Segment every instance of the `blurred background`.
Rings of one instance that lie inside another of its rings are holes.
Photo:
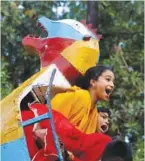
[[[111,128],[108,133],[112,136],[118,135],[122,137],[126,142],[130,142],[134,157],[134,161],[144,161],[144,103],[144,30],[144,2],[135,0],[127,1],[14,1],[10,0],[1,2],[1,14],[0,18],[1,22],[1,93],[1,99],[8,95],[14,89],[40,69],[40,63],[39,58],[35,55],[29,55],[22,45],[22,39],[28,34],[37,35],[42,37],[46,37],[45,33],[41,33],[39,28],[36,27],[36,22],[39,17],[45,16],[53,20],[65,19],[66,18],[74,19],[79,21],[84,20],[92,24],[93,28],[97,28],[97,33],[101,34],[102,38],[100,41],[100,63],[101,63],[113,66],[116,76],[115,87],[116,87],[111,99],[108,103],[101,103],[99,104],[109,108],[112,114],[111,119]]]

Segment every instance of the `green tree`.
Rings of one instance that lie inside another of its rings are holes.
[[[131,140],[133,147],[133,151],[135,151],[135,158],[139,158],[140,160],[138,161],[143,161],[143,152],[142,154],[140,153],[144,151],[143,150],[143,139],[141,143],[142,136],[144,135],[144,131],[143,120],[144,115],[143,94],[143,74],[137,71],[132,68],[126,68],[125,64],[121,60],[120,52],[117,52],[110,56],[110,59],[107,59],[103,61],[104,64],[108,64],[114,67],[114,70],[116,74],[116,84],[115,82],[116,87],[114,92],[110,101],[107,105],[110,109],[112,114],[112,120],[111,118],[112,126],[110,132],[114,134],[118,134],[122,136],[123,138],[128,135],[133,135],[131,136]],[[143,56],[143,52],[139,53]],[[142,59],[142,57],[139,58]],[[139,159],[135,160],[136,161]]]
[[[105,105],[111,109],[112,115],[112,127],[109,133],[115,134],[119,134],[123,137],[128,135],[132,135],[131,140],[133,146],[134,158],[135,161],[143,161],[143,143],[142,136],[144,135],[143,128],[144,107],[143,106],[143,67],[144,57],[143,53],[144,42],[143,40],[144,34],[143,30],[144,24],[143,25],[144,19],[143,20],[144,7],[143,2],[137,2],[132,3],[128,1],[117,2],[101,1],[92,2],[88,2],[88,7],[93,6],[92,10],[89,8],[87,16],[89,24],[92,20],[94,25],[96,19],[97,28],[99,32],[103,35],[103,39],[100,42],[100,48],[101,54],[100,63],[107,64],[113,66],[115,72],[116,78],[115,84],[116,88],[109,103]],[[92,14],[97,15],[95,20],[90,18],[94,17]],[[96,5],[96,13],[93,11]]]
[[[12,91],[13,87],[13,86],[9,80],[10,76],[9,75],[8,68],[9,64],[3,59],[5,58],[2,58],[1,69],[1,88],[2,86],[1,91],[1,98],[4,98],[6,96]]]
[[[53,19],[53,15],[55,18],[55,14],[52,11],[52,6],[53,2],[52,1],[48,1],[46,6],[46,2],[39,2],[23,1],[23,4],[19,1],[2,1],[1,6],[2,6],[1,15],[1,31],[2,46],[1,44],[2,50],[1,48],[2,55],[9,65],[8,68],[11,83],[12,83],[14,88],[15,88],[21,83],[28,78],[34,73],[39,70],[40,64],[39,59],[38,57],[34,55],[28,56],[27,52],[22,45],[22,40],[26,35],[31,34],[36,34],[40,31],[35,27],[38,16],[44,15]],[[19,5],[23,5],[23,9],[21,6]]]

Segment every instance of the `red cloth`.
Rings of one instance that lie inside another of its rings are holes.
[[[56,111],[52,110],[53,116],[53,118],[55,126],[56,131],[61,141],[63,142],[66,149],[74,154],[75,158],[75,160],[73,161],[94,161],[99,160],[104,150],[106,145],[111,141],[110,137],[104,134],[99,133],[89,134],[85,134],[80,131],[73,126],[64,116]],[[41,150],[41,156],[39,153],[39,157],[42,158],[46,155],[52,154],[56,154],[56,150],[55,148],[52,134],[49,120],[47,119],[40,122],[40,125],[42,129],[47,129],[47,133],[45,137],[44,155],[43,154]],[[31,107],[33,109],[37,109],[38,116],[45,113],[48,112],[48,108],[44,105],[40,104],[36,103],[38,104],[32,104]],[[29,144],[30,138],[27,138],[27,140],[29,152],[33,150],[29,147],[30,143]],[[30,111],[26,111],[29,113],[27,114],[25,113],[26,116],[30,115]],[[25,137],[31,137],[32,140],[32,136],[24,134],[27,136]],[[29,132],[24,128],[28,127],[23,128],[26,133]],[[29,154],[33,156],[35,155],[31,154]],[[24,112],[22,112],[23,116]],[[34,147],[33,145],[34,149],[37,149]],[[29,125],[32,126],[33,128],[33,125]]]
[[[28,125],[30,126],[26,126],[24,129],[25,136],[27,144],[28,150],[29,150],[30,158],[32,159],[35,154],[37,153],[38,149],[35,142],[34,136],[32,131],[33,129],[33,125]],[[34,117],[34,115],[32,111],[23,111],[21,112],[22,120],[25,121]]]

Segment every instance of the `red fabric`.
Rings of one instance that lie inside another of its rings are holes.
[[[36,153],[37,153],[38,149],[35,142],[34,137],[32,130],[33,130],[33,125],[28,125],[30,126],[26,126],[24,129],[24,131],[26,139],[28,149],[30,156],[31,160]],[[21,112],[22,120],[25,121],[34,117],[34,115],[32,111],[23,111]]]
[[[80,131],[77,129],[71,124],[69,122],[63,115],[53,110],[52,112],[56,131],[59,137],[64,144],[65,148],[69,151],[73,153],[75,157],[74,161],[94,161],[99,160],[103,152],[105,147],[111,140],[112,139],[108,136],[100,133],[89,134],[85,134]],[[56,154],[56,150],[55,148],[52,134],[49,120],[44,120],[40,122],[41,129],[42,128],[47,129],[47,134],[44,139],[46,143],[44,149],[44,154],[47,155],[52,154],[50,153]],[[31,108],[37,109],[38,115],[44,114],[44,113],[48,112],[48,108],[45,105],[39,104],[38,103],[36,104],[31,105]],[[42,156],[43,158],[44,156],[44,155]],[[42,155],[42,151],[41,154]]]
[[[32,161],[56,161],[57,157],[58,156],[54,155],[44,156],[44,149],[40,149],[33,158]]]

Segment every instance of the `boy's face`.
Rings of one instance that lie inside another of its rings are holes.
[[[106,133],[108,131],[109,127],[109,116],[107,112],[99,112],[98,115],[98,132],[102,133]]]

